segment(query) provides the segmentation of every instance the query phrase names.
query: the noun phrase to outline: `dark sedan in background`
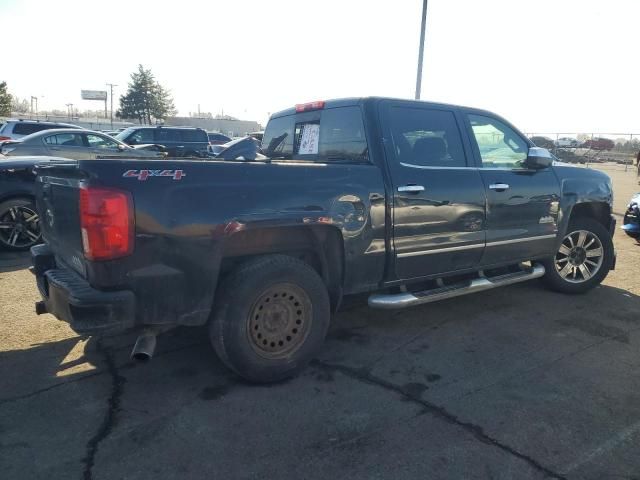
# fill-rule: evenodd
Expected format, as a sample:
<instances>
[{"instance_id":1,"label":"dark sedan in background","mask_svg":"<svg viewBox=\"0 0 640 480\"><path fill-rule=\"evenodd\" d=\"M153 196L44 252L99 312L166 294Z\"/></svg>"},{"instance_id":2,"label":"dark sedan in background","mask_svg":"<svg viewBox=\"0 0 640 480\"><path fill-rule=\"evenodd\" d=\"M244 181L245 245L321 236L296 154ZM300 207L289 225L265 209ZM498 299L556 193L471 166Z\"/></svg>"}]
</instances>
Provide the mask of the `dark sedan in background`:
<instances>
[{"instance_id":1,"label":"dark sedan in background","mask_svg":"<svg viewBox=\"0 0 640 480\"><path fill-rule=\"evenodd\" d=\"M40 219L36 210L34 194L35 166L43 164L49 164L53 162L68 162L68 159L51 157L22 157L10 158L0 156L0 248L12 250L26 250L40 241L41 237L40 228Z\"/></svg>"}]
</instances>

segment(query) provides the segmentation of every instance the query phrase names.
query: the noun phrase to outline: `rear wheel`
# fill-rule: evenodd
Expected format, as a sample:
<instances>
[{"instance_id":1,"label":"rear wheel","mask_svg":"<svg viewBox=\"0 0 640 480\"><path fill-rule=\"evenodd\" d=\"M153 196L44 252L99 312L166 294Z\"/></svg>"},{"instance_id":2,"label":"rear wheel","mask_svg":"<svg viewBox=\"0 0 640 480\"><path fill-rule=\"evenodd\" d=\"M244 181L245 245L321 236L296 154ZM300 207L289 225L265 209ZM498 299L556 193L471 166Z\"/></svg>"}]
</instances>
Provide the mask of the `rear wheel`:
<instances>
[{"instance_id":1,"label":"rear wheel","mask_svg":"<svg viewBox=\"0 0 640 480\"><path fill-rule=\"evenodd\" d=\"M318 352L324 341L330 320L330 310L327 290L321 278L309 265L297 259L283 255L269 255L252 260L240 266L227 278L216 296L216 306L210 326L210 337L217 354L228 367L247 380L262 383L277 381L297 375Z\"/></svg>"},{"instance_id":2,"label":"rear wheel","mask_svg":"<svg viewBox=\"0 0 640 480\"><path fill-rule=\"evenodd\" d=\"M578 218L570 223L567 233L554 257L543 262L546 270L543 280L549 288L564 293L583 293L600 284L605 278L612 266L614 252L612 240L608 231L598 222L589 218Z\"/></svg>"},{"instance_id":3,"label":"rear wheel","mask_svg":"<svg viewBox=\"0 0 640 480\"><path fill-rule=\"evenodd\" d=\"M21 198L15 198L0 203L0 245L6 249L17 251L23 250L27 250L32 246L40 242L41 236L39 219L34 202L32 200Z\"/></svg>"}]
</instances>

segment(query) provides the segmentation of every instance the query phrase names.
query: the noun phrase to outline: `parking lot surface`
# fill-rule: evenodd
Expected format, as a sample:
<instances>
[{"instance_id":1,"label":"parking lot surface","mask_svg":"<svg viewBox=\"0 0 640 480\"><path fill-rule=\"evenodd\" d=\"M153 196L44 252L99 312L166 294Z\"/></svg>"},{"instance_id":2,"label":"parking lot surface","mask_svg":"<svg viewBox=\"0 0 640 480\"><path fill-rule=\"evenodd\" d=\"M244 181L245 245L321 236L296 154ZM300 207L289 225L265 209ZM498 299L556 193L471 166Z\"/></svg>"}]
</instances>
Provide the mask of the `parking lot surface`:
<instances>
[{"instance_id":1,"label":"parking lot surface","mask_svg":"<svg viewBox=\"0 0 640 480\"><path fill-rule=\"evenodd\" d=\"M583 296L566 296L548 291L535 281L392 313L355 306L336 315L323 352L300 377L277 385L257 386L244 383L222 366L209 346L206 328L176 330L160 336L158 351L150 364L132 363L128 357L135 338L125 335L97 339L80 337L50 315L36 316L32 306L38 297L26 255L0 253L0 478L138 479L159 478L340 478L359 479L468 478L587 478L640 478L640 245L618 230L614 238L618 254L617 268L600 287ZM605 170L614 180L618 221L631 194L639 189L634 174L612 166Z\"/></svg>"}]
</instances>

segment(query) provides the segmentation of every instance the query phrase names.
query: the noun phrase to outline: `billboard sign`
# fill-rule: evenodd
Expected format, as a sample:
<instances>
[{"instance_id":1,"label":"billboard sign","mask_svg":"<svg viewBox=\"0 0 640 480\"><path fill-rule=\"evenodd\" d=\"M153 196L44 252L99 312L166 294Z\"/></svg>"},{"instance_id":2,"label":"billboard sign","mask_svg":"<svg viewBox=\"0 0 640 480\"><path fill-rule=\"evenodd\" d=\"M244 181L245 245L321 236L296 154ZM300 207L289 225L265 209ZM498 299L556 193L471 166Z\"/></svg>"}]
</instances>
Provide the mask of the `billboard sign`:
<instances>
[{"instance_id":1,"label":"billboard sign","mask_svg":"<svg viewBox=\"0 0 640 480\"><path fill-rule=\"evenodd\" d=\"M87 90L81 90L81 98L84 100L93 100L106 101L107 99L107 91Z\"/></svg>"}]
</instances>

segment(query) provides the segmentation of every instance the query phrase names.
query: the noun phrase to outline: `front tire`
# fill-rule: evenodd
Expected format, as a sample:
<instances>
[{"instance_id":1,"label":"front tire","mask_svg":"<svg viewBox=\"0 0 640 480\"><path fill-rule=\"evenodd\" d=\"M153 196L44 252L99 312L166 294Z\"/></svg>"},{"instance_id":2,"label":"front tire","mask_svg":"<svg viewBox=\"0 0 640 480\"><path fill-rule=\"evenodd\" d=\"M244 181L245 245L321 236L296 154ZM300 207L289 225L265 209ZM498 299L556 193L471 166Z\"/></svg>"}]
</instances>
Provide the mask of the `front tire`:
<instances>
[{"instance_id":1,"label":"front tire","mask_svg":"<svg viewBox=\"0 0 640 480\"><path fill-rule=\"evenodd\" d=\"M614 249L611 235L602 224L590 218L577 218L570 222L567 232L555 256L542 262L545 267L546 272L542 279L546 286L555 291L572 294L585 292L600 284L607 275L613 264L614 256Z\"/></svg>"},{"instance_id":2,"label":"front tire","mask_svg":"<svg viewBox=\"0 0 640 480\"><path fill-rule=\"evenodd\" d=\"M324 341L330 321L330 304L327 290L320 276L307 264L297 259L284 255L268 255L251 260L241 265L228 276L216 295L216 304L209 330L211 341L216 352L225 365L249 382L266 383L282 380L297 375L319 351Z\"/></svg>"}]
</instances>

